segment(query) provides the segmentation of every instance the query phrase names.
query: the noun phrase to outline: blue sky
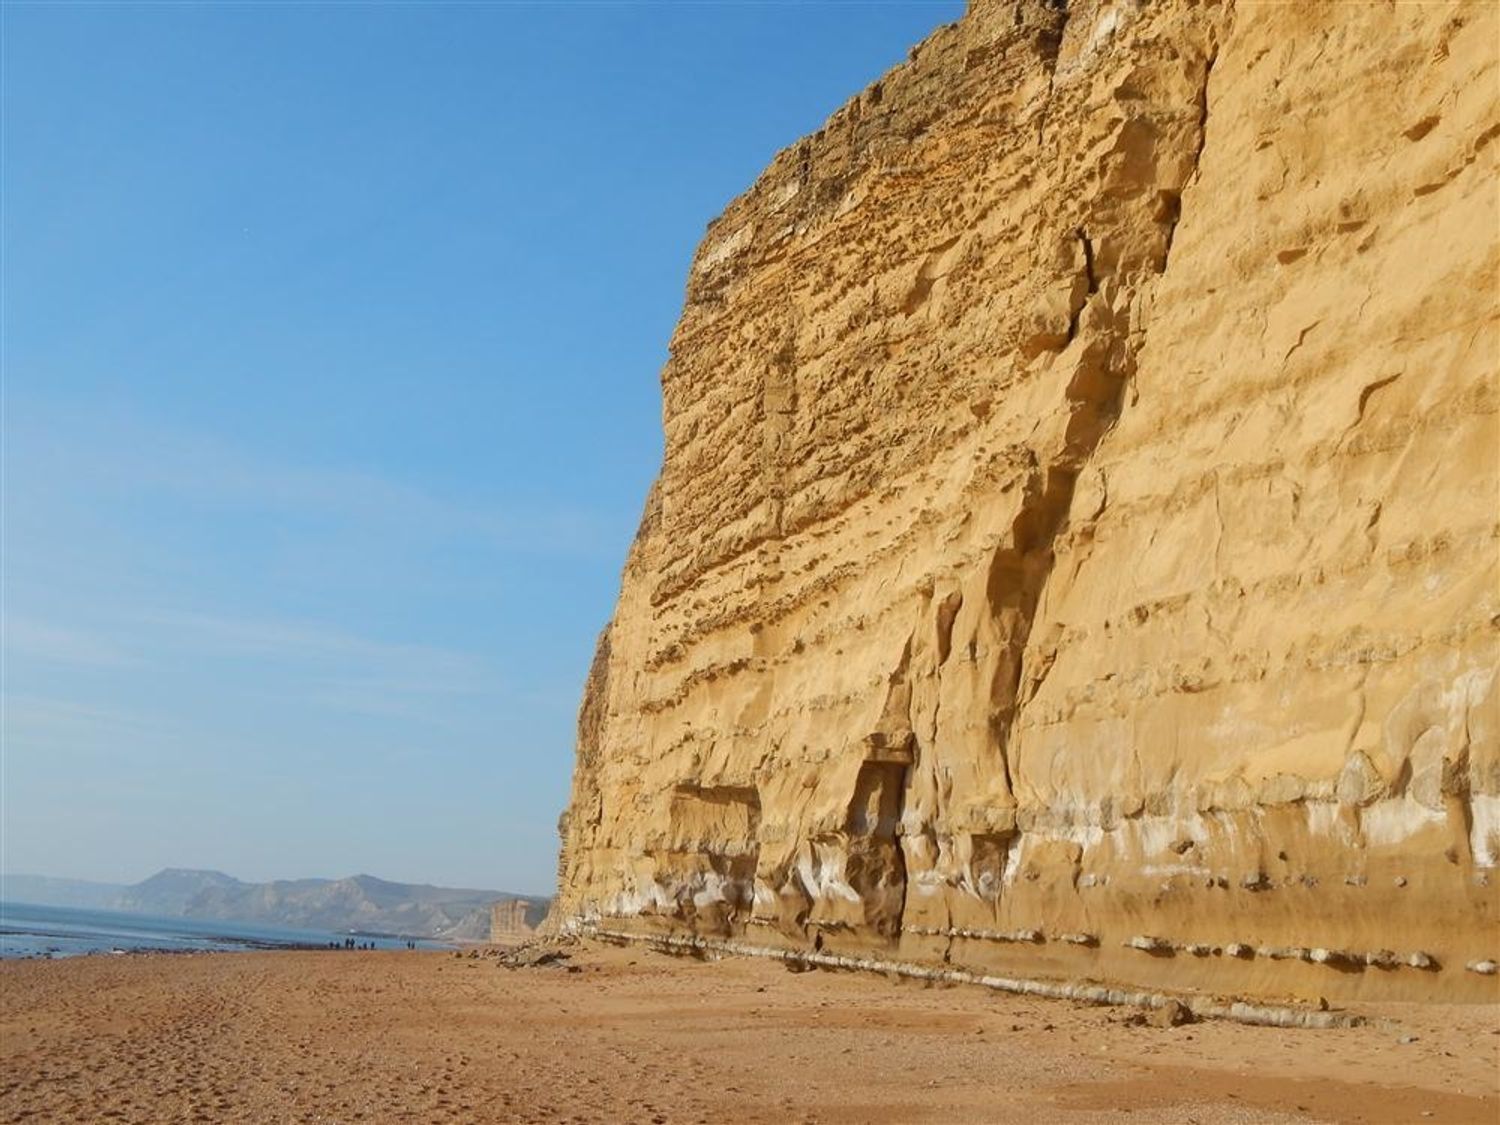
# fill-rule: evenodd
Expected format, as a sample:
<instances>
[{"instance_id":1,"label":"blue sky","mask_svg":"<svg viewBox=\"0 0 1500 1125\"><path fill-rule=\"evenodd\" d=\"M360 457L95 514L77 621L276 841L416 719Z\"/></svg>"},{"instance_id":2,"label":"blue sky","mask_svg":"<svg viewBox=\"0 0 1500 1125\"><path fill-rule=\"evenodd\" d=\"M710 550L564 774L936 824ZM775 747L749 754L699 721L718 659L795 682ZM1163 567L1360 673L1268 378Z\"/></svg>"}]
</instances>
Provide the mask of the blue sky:
<instances>
[{"instance_id":1,"label":"blue sky","mask_svg":"<svg viewBox=\"0 0 1500 1125\"><path fill-rule=\"evenodd\" d=\"M165 865L218 867L247 879L370 872L387 878L546 892L555 873L555 822L568 794L576 700L661 448L658 373L681 302L687 265L706 224L783 147L809 131L961 7L961 3L4 5L4 870L132 882Z\"/></svg>"}]
</instances>

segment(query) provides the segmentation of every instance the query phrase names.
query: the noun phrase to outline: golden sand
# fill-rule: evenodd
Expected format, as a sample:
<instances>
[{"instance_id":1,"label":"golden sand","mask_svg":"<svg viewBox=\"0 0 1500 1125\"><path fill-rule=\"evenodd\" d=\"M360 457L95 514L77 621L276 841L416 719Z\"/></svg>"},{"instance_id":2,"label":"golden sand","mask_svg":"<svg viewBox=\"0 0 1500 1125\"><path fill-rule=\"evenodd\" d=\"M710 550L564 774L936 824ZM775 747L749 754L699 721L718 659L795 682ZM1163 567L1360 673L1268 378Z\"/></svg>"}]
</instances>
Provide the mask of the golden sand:
<instances>
[{"instance_id":1,"label":"golden sand","mask_svg":"<svg viewBox=\"0 0 1500 1125\"><path fill-rule=\"evenodd\" d=\"M1500 1119L1500 1009L1494 1006L1391 1006L1369 1012L1377 1022L1344 1031L1293 1031L1207 1022L1170 1029L1131 1025L1124 1011L819 971L793 974L776 965L746 959L701 963L638 950L583 945L566 966L507 970L492 960L441 953L310 952L108 957L0 964L0 1115L5 1121L504 1122L1202 1122L1493 1122Z\"/></svg>"}]
</instances>

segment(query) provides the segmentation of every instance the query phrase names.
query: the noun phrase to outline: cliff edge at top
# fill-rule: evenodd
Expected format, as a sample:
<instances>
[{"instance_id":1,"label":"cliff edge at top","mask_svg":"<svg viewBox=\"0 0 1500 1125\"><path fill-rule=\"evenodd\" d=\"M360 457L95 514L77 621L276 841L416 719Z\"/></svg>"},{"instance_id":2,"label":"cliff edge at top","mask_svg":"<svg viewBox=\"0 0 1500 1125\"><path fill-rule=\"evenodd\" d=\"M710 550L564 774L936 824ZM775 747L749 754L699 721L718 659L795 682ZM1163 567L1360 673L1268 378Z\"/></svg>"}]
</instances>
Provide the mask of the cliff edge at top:
<instances>
[{"instance_id":1,"label":"cliff edge at top","mask_svg":"<svg viewBox=\"0 0 1500 1125\"><path fill-rule=\"evenodd\" d=\"M662 381L667 449L587 684L553 921L642 933L682 932L1044 976L1286 996L1494 998L1500 843L1497 534L1497 14L1494 4L1364 5L1025 0L977 4L773 164L711 227L696 257Z\"/></svg>"}]
</instances>

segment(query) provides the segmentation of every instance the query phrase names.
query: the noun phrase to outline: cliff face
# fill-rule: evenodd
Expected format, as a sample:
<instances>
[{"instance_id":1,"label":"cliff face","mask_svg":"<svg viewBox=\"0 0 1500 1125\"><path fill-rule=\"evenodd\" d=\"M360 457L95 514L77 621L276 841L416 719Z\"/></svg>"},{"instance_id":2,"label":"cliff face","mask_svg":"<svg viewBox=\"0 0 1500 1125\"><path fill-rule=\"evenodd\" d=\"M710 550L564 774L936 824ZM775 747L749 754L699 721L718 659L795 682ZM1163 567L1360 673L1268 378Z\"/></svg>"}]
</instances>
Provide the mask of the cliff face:
<instances>
[{"instance_id":1,"label":"cliff face","mask_svg":"<svg viewBox=\"0 0 1500 1125\"><path fill-rule=\"evenodd\" d=\"M978 4L774 163L712 226L697 255L663 381L666 452L586 689L554 918L644 932L681 931L1057 976L1290 995L1488 995L1494 980L1465 967L1494 957L1500 846L1497 546L1497 9L1492 5L1023 2Z\"/></svg>"}]
</instances>

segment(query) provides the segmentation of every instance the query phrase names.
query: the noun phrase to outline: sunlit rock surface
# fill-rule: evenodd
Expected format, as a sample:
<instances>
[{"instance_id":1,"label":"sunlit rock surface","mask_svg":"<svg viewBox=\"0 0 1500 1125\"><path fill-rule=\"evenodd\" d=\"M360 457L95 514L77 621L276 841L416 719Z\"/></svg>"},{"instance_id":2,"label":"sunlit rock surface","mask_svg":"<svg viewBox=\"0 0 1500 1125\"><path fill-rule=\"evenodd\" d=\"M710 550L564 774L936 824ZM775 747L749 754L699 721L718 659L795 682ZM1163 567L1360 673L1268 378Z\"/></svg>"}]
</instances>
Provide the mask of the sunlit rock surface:
<instances>
[{"instance_id":1,"label":"sunlit rock surface","mask_svg":"<svg viewBox=\"0 0 1500 1125\"><path fill-rule=\"evenodd\" d=\"M1045 3L979 3L775 162L711 227L697 254L663 380L666 452L586 688L554 920L1038 974L1286 996L1494 996L1496 939L1500 806L1497 622L1497 9L1493 4Z\"/></svg>"}]
</instances>

